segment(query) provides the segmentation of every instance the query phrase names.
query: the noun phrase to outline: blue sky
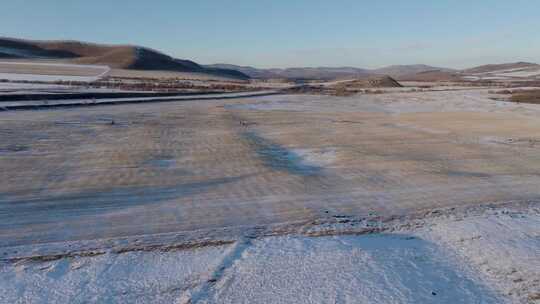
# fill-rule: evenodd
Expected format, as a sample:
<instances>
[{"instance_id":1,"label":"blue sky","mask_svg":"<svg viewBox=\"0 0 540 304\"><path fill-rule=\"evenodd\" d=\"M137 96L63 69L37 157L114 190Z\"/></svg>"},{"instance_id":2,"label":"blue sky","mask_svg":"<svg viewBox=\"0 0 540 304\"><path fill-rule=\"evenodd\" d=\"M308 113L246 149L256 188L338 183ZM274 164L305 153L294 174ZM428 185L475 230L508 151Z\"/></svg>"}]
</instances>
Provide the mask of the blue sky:
<instances>
[{"instance_id":1,"label":"blue sky","mask_svg":"<svg viewBox=\"0 0 540 304\"><path fill-rule=\"evenodd\" d=\"M40 39L72 39L106 43L137 44L151 47L180 58L191 59L201 63L213 63L222 62L263 67L322 66L351 66L372 68L386 65L419 63L460 68L482 64L515 61L540 61L540 1L465 0L395 0L391 1L337 0L333 1L303 0L175 0L148 1L136 0L13 0L2 3L0 11L0 36Z\"/></svg>"}]
</instances>

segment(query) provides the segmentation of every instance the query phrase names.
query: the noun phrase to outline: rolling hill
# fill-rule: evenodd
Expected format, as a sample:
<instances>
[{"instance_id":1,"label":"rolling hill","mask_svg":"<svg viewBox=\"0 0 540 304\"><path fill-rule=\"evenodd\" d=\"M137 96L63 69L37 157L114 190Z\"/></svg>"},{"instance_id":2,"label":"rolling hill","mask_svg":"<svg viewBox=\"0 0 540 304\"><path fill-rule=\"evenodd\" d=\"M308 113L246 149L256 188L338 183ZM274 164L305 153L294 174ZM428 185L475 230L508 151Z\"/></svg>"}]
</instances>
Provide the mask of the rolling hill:
<instances>
[{"instance_id":1,"label":"rolling hill","mask_svg":"<svg viewBox=\"0 0 540 304\"><path fill-rule=\"evenodd\" d=\"M133 70L187 72L207 74L236 78L237 79L248 79L249 77L243 73L236 70L204 67L192 61L177 59L152 49L144 47L127 45L106 45L75 41L37 41L6 38L0 38L0 57L4 58L34 60L37 59L52 59L66 62L86 64L106 65L112 68Z\"/></svg>"},{"instance_id":2,"label":"rolling hill","mask_svg":"<svg viewBox=\"0 0 540 304\"><path fill-rule=\"evenodd\" d=\"M316 80L359 79L380 75L387 75L399 80L432 81L444 81L510 79L531 78L540 77L540 65L526 62L521 62L498 64L489 64L462 70L454 70L421 64L405 65L395 65L374 69L367 69L351 67L311 67L277 68L262 69L248 66L241 66L229 64L200 65L192 61L174 58L151 48L129 45L108 45L75 41L39 41L8 38L0 38L0 58L7 59L23 59L29 61L43 59L82 64L106 65L116 70L153 71L192 73L245 80L250 78L263 79Z\"/></svg>"},{"instance_id":3,"label":"rolling hill","mask_svg":"<svg viewBox=\"0 0 540 304\"><path fill-rule=\"evenodd\" d=\"M239 66L228 64L223 64L207 65L207 67L218 68L225 68L239 71L256 79L263 79L282 78L292 80L307 79L318 80L361 79L379 75L386 75L401 81L446 81L453 82L477 80L493 80L498 79L503 80L540 78L540 65L534 63L522 62L514 63L492 64L475 67L462 70L458 70L431 66L422 64L404 65L395 65L374 69L366 69L350 67L314 67L274 69L262 69L246 66Z\"/></svg>"}]
</instances>

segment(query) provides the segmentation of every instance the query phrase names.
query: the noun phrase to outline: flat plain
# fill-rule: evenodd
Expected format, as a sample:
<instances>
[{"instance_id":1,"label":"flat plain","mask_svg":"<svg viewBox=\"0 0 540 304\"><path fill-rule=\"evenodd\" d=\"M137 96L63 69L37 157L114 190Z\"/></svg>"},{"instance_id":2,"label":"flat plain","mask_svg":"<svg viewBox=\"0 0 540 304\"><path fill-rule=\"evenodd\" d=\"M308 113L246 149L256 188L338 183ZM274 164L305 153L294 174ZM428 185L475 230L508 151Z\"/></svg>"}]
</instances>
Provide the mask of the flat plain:
<instances>
[{"instance_id":1,"label":"flat plain","mask_svg":"<svg viewBox=\"0 0 540 304\"><path fill-rule=\"evenodd\" d=\"M490 100L486 89L471 89L459 91L421 92L396 92L377 95L363 94L347 98L313 95L283 95L223 100L190 101L53 110L4 112L0 118L0 247L30 244L229 228L259 226L316 220L328 216L399 216L423 210L499 202L537 200L540 195L540 124L535 106Z\"/></svg>"}]
</instances>

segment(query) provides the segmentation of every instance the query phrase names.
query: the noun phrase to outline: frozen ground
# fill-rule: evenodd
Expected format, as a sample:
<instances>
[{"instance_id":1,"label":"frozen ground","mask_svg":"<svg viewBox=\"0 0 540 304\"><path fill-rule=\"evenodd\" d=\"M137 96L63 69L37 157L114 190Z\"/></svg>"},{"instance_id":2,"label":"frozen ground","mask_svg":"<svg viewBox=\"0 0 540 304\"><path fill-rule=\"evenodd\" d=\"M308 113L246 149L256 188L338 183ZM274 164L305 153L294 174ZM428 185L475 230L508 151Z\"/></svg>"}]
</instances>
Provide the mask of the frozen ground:
<instances>
[{"instance_id":1,"label":"frozen ground","mask_svg":"<svg viewBox=\"0 0 540 304\"><path fill-rule=\"evenodd\" d=\"M492 100L486 88L456 91L422 92L398 92L340 97L301 95L247 96L234 94L231 99L186 100L175 102L0 113L0 256L4 262L0 272L0 302L90 302L210 302L324 302L344 303L362 299L393 303L538 303L538 200L540 196L540 107ZM488 204L494 207L490 212L449 215L439 210L469 209ZM352 237L350 233L394 233ZM507 204L512 212L501 212ZM526 202L531 209L519 209ZM197 251L184 250L188 244Z\"/></svg>"},{"instance_id":2,"label":"frozen ground","mask_svg":"<svg viewBox=\"0 0 540 304\"><path fill-rule=\"evenodd\" d=\"M70 257L6 262L0 265L0 302L5 303L538 303L540 296L540 257L540 218L537 210L515 211L504 209L491 209L474 215L448 213L415 221L410 226L406 224L389 234L352 235L309 237L304 234L258 238L242 238L231 244L183 250L158 249L120 253L108 253L87 257ZM332 225L321 229L333 230Z\"/></svg>"},{"instance_id":3,"label":"frozen ground","mask_svg":"<svg viewBox=\"0 0 540 304\"><path fill-rule=\"evenodd\" d=\"M514 103L491 99L492 95L488 93L491 89L463 89L455 88L451 90L446 90L442 86L440 90L421 92L410 92L410 89L398 89L406 91L400 91L382 94L363 94L345 98L340 97L295 95L287 96L272 96L252 102L232 105L229 107L253 110L276 111L298 111L338 113L343 112L381 112L396 115L408 113L468 112L477 113L491 112L536 115L540 113L540 108L536 105Z\"/></svg>"},{"instance_id":4,"label":"frozen ground","mask_svg":"<svg viewBox=\"0 0 540 304\"><path fill-rule=\"evenodd\" d=\"M540 196L540 135L539 106L490 100L487 90L399 93L354 96L349 98L303 95L281 95L224 99L187 100L176 102L0 113L0 239L0 254L11 251L10 247L31 244L181 232L187 235L201 231L239 230L244 227L307 222L329 215L365 216L372 213L387 217L406 214L420 210L495 202L535 200Z\"/></svg>"}]
</instances>

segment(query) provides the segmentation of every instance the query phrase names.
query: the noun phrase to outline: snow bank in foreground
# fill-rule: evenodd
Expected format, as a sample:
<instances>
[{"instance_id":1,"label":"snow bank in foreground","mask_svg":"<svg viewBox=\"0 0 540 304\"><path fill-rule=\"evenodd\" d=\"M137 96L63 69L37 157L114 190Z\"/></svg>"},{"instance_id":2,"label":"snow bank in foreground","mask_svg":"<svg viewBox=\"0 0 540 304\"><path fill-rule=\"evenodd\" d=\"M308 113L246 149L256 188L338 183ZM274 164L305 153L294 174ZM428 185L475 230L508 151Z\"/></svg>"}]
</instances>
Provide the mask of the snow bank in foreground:
<instances>
[{"instance_id":1,"label":"snow bank in foreground","mask_svg":"<svg viewBox=\"0 0 540 304\"><path fill-rule=\"evenodd\" d=\"M205 278L204 274L215 268L226 252L227 246L222 247L208 248L189 251L161 252L132 252L121 254L109 254L92 257L66 258L47 262L20 262L12 265L0 267L0 303L173 303L188 289L194 286L200 285Z\"/></svg>"},{"instance_id":2,"label":"snow bank in foreground","mask_svg":"<svg viewBox=\"0 0 540 304\"><path fill-rule=\"evenodd\" d=\"M231 268L227 270L205 302L210 303L492 303L499 302L492 292L475 282L451 263L451 259L434 245L415 237L402 235L375 235L371 236L343 236L314 238L298 237L278 237L259 240L245 250Z\"/></svg>"},{"instance_id":3,"label":"snow bank in foreground","mask_svg":"<svg viewBox=\"0 0 540 304\"><path fill-rule=\"evenodd\" d=\"M0 269L0 303L75 303L87 302L100 303L324 303L500 303L495 294L453 263L452 258L427 241L408 235L373 235L369 236L341 236L313 238L297 236L272 237L224 247L210 247L193 251L161 252L135 252L116 255L110 254L94 257L66 258L48 262L20 262L14 265L6 265Z\"/></svg>"},{"instance_id":4,"label":"snow bank in foreground","mask_svg":"<svg viewBox=\"0 0 540 304\"><path fill-rule=\"evenodd\" d=\"M512 213L493 210L478 216L441 216L425 220L423 227L392 234L384 234L312 237L293 235L240 240L233 244L188 250L166 251L144 251L115 254L110 253L91 257L72 257L49 261L23 261L0 264L0 303L299 303L540 303L540 218L537 212Z\"/></svg>"}]
</instances>

